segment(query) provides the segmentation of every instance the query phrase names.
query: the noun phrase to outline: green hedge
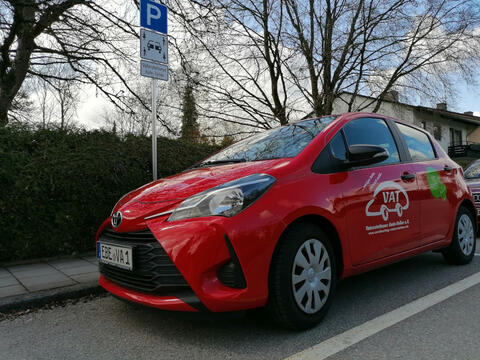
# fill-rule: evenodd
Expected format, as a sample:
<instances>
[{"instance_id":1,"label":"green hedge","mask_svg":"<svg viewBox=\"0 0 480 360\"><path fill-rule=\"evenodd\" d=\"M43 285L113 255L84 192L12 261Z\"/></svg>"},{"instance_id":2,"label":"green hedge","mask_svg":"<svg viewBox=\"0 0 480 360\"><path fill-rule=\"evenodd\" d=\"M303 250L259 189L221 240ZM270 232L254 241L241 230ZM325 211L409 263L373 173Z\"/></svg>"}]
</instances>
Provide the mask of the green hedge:
<instances>
[{"instance_id":1,"label":"green hedge","mask_svg":"<svg viewBox=\"0 0 480 360\"><path fill-rule=\"evenodd\" d=\"M77 130L62 131L58 130L34 130L16 127L0 128L0 262L77 253L93 249L95 232L100 224L109 214L113 206L122 195L146 183L151 181L151 139L147 137L129 136L123 139L110 132ZM181 171L219 149L210 145L193 144L165 138L158 138L159 177L164 177Z\"/></svg>"}]
</instances>

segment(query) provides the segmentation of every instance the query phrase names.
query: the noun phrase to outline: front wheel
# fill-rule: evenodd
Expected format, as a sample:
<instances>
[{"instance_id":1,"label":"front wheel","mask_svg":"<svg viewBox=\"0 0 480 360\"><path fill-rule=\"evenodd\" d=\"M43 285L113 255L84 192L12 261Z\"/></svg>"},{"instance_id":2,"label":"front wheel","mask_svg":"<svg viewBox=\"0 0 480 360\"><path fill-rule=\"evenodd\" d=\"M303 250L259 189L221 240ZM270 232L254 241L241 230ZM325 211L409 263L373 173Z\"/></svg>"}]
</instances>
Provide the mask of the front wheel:
<instances>
[{"instance_id":1,"label":"front wheel","mask_svg":"<svg viewBox=\"0 0 480 360\"><path fill-rule=\"evenodd\" d=\"M442 251L444 257L449 263L461 265L470 263L474 256L476 245L475 229L472 215L470 211L464 207L460 207L457 217L452 242L449 247Z\"/></svg>"},{"instance_id":2,"label":"front wheel","mask_svg":"<svg viewBox=\"0 0 480 360\"><path fill-rule=\"evenodd\" d=\"M269 288L270 288L268 307L275 320L284 326L295 329L305 329L315 326L325 316L331 303L336 284L336 266L334 252L326 234L317 226L307 223L302 223L288 230L282 237L274 254L271 267Z\"/></svg>"}]
</instances>

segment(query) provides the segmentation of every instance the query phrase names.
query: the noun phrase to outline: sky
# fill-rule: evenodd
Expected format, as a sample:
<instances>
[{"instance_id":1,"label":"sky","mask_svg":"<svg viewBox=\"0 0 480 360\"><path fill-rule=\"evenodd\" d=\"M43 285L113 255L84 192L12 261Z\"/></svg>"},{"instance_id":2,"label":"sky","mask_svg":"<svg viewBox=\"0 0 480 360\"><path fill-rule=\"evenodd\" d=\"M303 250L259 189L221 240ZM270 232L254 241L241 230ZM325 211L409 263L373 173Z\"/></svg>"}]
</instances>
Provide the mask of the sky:
<instances>
[{"instance_id":1,"label":"sky","mask_svg":"<svg viewBox=\"0 0 480 360\"><path fill-rule=\"evenodd\" d=\"M452 110L460 112L472 111L478 113L474 115L480 116L480 77L478 75L477 86L468 86L466 85L461 87L458 95L456 98L457 103Z\"/></svg>"}]
</instances>

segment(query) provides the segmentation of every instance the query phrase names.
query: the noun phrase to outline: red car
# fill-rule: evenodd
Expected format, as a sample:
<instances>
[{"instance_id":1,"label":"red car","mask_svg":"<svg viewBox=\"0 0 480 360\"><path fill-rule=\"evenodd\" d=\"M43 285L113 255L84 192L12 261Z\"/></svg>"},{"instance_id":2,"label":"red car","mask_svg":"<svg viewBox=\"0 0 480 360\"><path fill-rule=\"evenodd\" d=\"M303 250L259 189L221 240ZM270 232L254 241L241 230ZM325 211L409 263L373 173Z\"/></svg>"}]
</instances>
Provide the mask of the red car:
<instances>
[{"instance_id":1,"label":"red car","mask_svg":"<svg viewBox=\"0 0 480 360\"><path fill-rule=\"evenodd\" d=\"M436 141L425 131L392 118L376 114L351 113L305 120L260 133L232 145L182 173L150 183L124 196L115 206L110 217L102 224L97 233L97 246L100 265L100 285L118 297L141 304L167 310L226 312L267 306L277 321L291 328L303 329L316 325L326 313L332 300L337 282L341 279L427 251L440 250L447 261L456 264L467 264L473 259L475 248L476 213L472 196L465 183L461 168L448 157Z\"/></svg>"}]
</instances>

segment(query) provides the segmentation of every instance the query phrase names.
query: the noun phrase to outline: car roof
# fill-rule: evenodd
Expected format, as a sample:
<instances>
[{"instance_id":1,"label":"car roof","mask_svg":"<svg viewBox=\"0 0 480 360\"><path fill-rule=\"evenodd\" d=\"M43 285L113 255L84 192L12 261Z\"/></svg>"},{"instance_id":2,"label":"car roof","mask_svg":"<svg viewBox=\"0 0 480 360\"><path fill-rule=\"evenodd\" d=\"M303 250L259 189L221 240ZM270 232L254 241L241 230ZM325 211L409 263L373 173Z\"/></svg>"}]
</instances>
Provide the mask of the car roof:
<instances>
[{"instance_id":1,"label":"car roof","mask_svg":"<svg viewBox=\"0 0 480 360\"><path fill-rule=\"evenodd\" d=\"M430 133L424 129L404 120L396 118L386 115L378 113L358 112L350 112L346 113L326 115L304 119L299 120L291 122L290 124L316 119L328 117L335 117L334 122L340 121L344 119L349 119L349 120L360 117L369 117L387 119L394 121L399 123L416 129L426 134L431 137Z\"/></svg>"}]
</instances>

